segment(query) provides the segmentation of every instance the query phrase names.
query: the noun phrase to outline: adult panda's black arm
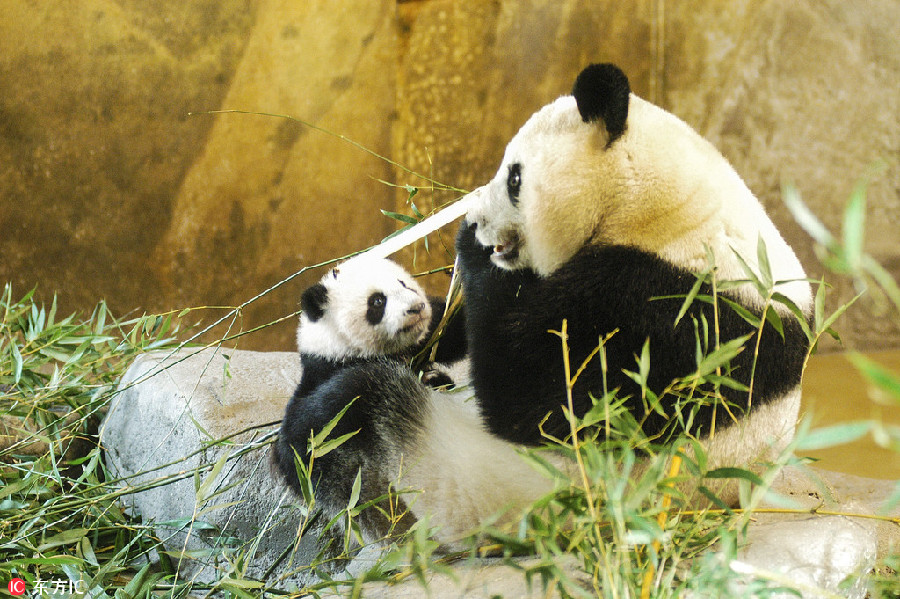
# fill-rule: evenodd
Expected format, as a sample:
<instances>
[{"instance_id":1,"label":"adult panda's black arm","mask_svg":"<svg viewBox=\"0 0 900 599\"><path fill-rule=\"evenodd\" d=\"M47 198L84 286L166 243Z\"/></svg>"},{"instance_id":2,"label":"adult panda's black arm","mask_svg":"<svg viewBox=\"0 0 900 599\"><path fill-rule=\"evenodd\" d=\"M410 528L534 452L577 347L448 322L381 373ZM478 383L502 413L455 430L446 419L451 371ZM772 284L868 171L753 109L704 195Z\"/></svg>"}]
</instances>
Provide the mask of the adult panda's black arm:
<instances>
[{"instance_id":1,"label":"adult panda's black arm","mask_svg":"<svg viewBox=\"0 0 900 599\"><path fill-rule=\"evenodd\" d=\"M467 345L464 306L461 306L449 321L442 332L438 343L434 362L448 364L465 358L467 354ZM429 297L432 308L432 317L429 329L430 333L436 330L445 312L446 304L443 298Z\"/></svg>"},{"instance_id":2,"label":"adult panda's black arm","mask_svg":"<svg viewBox=\"0 0 900 599\"><path fill-rule=\"evenodd\" d=\"M628 407L648 435L664 431L682 402L676 395L668 394L663 401L664 416L646 409L639 386L622 370L638 371L637 360L647 339L650 346L650 389L659 394L675 379L696 371L697 336L693 322L715 322L712 305L696 299L677 327L673 326L680 307L696 281L695 276L637 248L617 246L587 246L549 277L540 277L529 270L506 271L490 263L491 249L478 244L472 227L464 222L456 240L467 312L467 334L476 394L490 430L508 440L526 443L542 442L538 424L549 414L543 430L556 437L565 437L569 429L560 409L567 402L561 340L553 331L560 331L563 319L568 321L568 343L573 373L598 345L600 339L616 330L605 346L608 367L605 378L597 358L582 372L573 391L576 414L582 415L593 405L591 395L600 399L604 389L619 389L619 397L630 396ZM798 384L808 342L797 321L784 317L785 341L769 326L763 333L754 381L753 404L758 405L782 395ZM720 308L718 316L721 343L755 330L730 308ZM703 433L716 413L721 424L728 425L728 411L693 401L694 433ZM731 361L733 378L748 386L754 357L751 346ZM748 403L747 393L725 388L723 394L739 413ZM710 289L703 287L700 294L712 295ZM665 296L682 296L674 299L655 299Z\"/></svg>"}]
</instances>

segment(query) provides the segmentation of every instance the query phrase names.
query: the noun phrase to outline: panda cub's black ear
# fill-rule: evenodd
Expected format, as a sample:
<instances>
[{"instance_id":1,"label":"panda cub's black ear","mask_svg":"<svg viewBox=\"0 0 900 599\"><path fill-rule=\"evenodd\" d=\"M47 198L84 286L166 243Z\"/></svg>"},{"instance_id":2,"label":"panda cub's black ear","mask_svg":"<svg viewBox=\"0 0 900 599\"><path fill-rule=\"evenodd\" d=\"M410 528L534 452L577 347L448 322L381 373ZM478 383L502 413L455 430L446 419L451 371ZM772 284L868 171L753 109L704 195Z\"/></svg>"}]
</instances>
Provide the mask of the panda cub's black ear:
<instances>
[{"instance_id":1,"label":"panda cub's black ear","mask_svg":"<svg viewBox=\"0 0 900 599\"><path fill-rule=\"evenodd\" d=\"M585 123L602 120L609 135L608 144L612 144L625 131L628 111L630 88L627 77L617 66L607 63L590 65L581 72L575 81L572 94L575 98L580 115Z\"/></svg>"},{"instance_id":2,"label":"panda cub's black ear","mask_svg":"<svg viewBox=\"0 0 900 599\"><path fill-rule=\"evenodd\" d=\"M310 321L314 322L321 318L324 314L328 299L328 291L326 287L319 282L304 291L301 297L301 309Z\"/></svg>"}]
</instances>

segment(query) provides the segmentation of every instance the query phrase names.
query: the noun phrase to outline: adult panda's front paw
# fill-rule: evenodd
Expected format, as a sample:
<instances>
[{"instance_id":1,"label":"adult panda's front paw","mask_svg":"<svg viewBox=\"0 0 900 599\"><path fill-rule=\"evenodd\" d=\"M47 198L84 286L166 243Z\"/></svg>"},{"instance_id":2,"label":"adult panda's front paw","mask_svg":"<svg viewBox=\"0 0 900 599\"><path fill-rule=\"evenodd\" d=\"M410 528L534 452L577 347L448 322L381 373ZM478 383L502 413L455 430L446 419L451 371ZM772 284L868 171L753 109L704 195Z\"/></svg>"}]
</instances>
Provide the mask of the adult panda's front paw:
<instances>
[{"instance_id":1,"label":"adult panda's front paw","mask_svg":"<svg viewBox=\"0 0 900 599\"><path fill-rule=\"evenodd\" d=\"M490 257L494 248L483 246L476 238L475 233L477 228L476 224L463 220L460 226L456 241L456 250L463 268L476 268L490 266Z\"/></svg>"}]
</instances>

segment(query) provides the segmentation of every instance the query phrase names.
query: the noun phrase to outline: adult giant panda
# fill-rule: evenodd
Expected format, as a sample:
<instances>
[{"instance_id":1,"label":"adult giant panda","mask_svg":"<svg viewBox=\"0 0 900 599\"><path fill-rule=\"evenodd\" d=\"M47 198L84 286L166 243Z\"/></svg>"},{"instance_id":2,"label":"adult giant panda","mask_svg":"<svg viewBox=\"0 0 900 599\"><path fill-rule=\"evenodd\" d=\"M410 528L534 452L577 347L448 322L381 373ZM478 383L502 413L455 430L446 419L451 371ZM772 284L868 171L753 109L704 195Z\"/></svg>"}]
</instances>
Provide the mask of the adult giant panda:
<instances>
[{"instance_id":1,"label":"adult giant panda","mask_svg":"<svg viewBox=\"0 0 900 599\"><path fill-rule=\"evenodd\" d=\"M716 150L676 117L630 94L627 78L613 65L593 65L580 73L572 93L537 111L510 142L496 177L467 200L470 208L456 240L465 304L465 327L477 410L426 387L396 364L379 371L340 370L317 393L311 408L289 408L282 431L289 430L293 449L301 455L304 440L332 419L349 400L359 397L345 416L350 430L360 431L352 441L332 451L316 493L335 498L330 507L338 510L359 471L365 491L360 501L373 500L386 485L419 492L407 502L411 516L440 527L437 537L448 545L506 507L521 507L554 487L518 456L520 446L542 443L544 433L564 439L569 429L561 414L567 398L559 331L566 320L571 361L577 367L607 334L605 378L596 359L587 366L572 391L576 414L583 415L605 388L617 389L648 436L686 428L707 444L708 467L748 465L767 458L792 437L798 408L801 367L809 343L791 309L775 304L785 336L766 326L761 337L725 300L759 315L767 303L752 284L728 288L715 310L698 297L714 295L708 282L676 326L678 311L713 257L716 281L746 278L743 264L755 272L771 271L778 292L808 314L812 296L800 264L745 184ZM732 359L730 376L745 387L721 387L728 409L704 399L711 386L702 384L692 398L668 390L672 381L696 371L698 351L748 336L751 347ZM661 398L657 405L646 406L640 387L623 370L634 370L646 343L651 357L647 387ZM370 540L385 532L382 524L363 519L364 532ZM766 245L769 268L762 268L757 250L760 238Z\"/></svg>"},{"instance_id":2,"label":"adult giant panda","mask_svg":"<svg viewBox=\"0 0 900 599\"><path fill-rule=\"evenodd\" d=\"M795 313L810 314L812 293L801 265L746 185L718 151L678 118L630 93L627 77L614 64L591 65L578 76L572 92L536 112L509 143L496 177L476 193L457 238L474 387L489 431L511 442L533 444L542 441L542 432L562 439L569 430L562 411L566 398L562 346L558 332L566 319L572 371L598 346L601 338L613 333L604 348L608 366L605 374L596 359L579 376L573 391L575 413L582 416L605 389L617 389L648 436L685 430L707 441L710 465L744 466L765 458L792 438L799 405L801 369L809 344ZM764 280L768 270L783 301L772 304L783 326L783 336L768 324L760 334L739 312L743 309L760 317L767 301L750 282L719 293L717 305L696 298L676 326L679 310L712 260L718 283L748 278L747 268ZM746 348L731 360L730 377L744 387L721 385L727 410L708 384L676 392L669 384L698 370L698 348L712 349L747 335ZM649 343L650 375L646 386L661 399L652 407L627 369L636 372L644 344ZM714 296L708 281L699 290L700 298ZM762 258L760 239L768 254Z\"/></svg>"}]
</instances>

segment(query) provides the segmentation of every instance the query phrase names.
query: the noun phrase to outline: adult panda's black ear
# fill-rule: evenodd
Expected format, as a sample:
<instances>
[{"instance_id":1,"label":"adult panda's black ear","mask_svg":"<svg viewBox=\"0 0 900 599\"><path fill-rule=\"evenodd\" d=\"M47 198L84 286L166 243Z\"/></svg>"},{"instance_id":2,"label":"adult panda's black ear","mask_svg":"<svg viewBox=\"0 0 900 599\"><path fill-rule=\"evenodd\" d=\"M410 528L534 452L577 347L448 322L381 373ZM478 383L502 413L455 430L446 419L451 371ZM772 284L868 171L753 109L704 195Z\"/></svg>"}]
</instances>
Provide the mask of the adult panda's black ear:
<instances>
[{"instance_id":1,"label":"adult panda's black ear","mask_svg":"<svg viewBox=\"0 0 900 599\"><path fill-rule=\"evenodd\" d=\"M609 135L608 145L612 143L625 131L628 111L630 88L627 76L617 66L607 63L590 65L580 73L575 82L572 94L575 98L579 112L584 122L589 123L601 119Z\"/></svg>"},{"instance_id":2,"label":"adult panda's black ear","mask_svg":"<svg viewBox=\"0 0 900 599\"><path fill-rule=\"evenodd\" d=\"M310 321L314 322L321 318L324 314L328 299L328 291L326 287L319 282L304 291L301 297L301 309Z\"/></svg>"}]
</instances>

